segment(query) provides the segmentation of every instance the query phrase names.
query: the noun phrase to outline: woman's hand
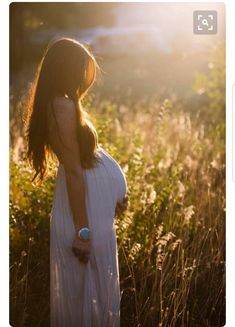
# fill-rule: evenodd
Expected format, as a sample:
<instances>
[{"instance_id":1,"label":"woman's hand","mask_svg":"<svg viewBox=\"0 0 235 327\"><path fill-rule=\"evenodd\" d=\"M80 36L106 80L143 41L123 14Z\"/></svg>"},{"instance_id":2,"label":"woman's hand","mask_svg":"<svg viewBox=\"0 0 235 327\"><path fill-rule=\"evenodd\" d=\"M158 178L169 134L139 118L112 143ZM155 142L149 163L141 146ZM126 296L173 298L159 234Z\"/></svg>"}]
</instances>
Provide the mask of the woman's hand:
<instances>
[{"instance_id":1,"label":"woman's hand","mask_svg":"<svg viewBox=\"0 0 235 327\"><path fill-rule=\"evenodd\" d=\"M118 215L120 214L127 209L128 205L128 195L126 194L123 199L122 202L117 202L116 208L115 210L115 214Z\"/></svg>"},{"instance_id":2,"label":"woman's hand","mask_svg":"<svg viewBox=\"0 0 235 327\"><path fill-rule=\"evenodd\" d=\"M75 237L72 246L72 250L75 256L78 257L79 261L84 262L82 263L87 263L89 259L91 247L91 241L89 240L85 241L81 240L76 236Z\"/></svg>"}]
</instances>

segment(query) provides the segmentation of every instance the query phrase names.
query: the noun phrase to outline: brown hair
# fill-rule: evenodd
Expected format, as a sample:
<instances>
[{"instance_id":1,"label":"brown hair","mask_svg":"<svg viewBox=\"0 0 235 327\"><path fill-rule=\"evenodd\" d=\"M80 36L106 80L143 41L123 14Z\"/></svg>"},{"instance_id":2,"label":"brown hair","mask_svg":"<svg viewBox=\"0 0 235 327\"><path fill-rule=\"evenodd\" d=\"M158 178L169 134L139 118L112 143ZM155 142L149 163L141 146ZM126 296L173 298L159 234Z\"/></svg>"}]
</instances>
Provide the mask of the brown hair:
<instances>
[{"instance_id":1,"label":"brown hair","mask_svg":"<svg viewBox=\"0 0 235 327\"><path fill-rule=\"evenodd\" d=\"M66 96L73 101L76 107L78 127L78 141L80 150L81 164L83 168L92 168L99 158L95 156L98 142L98 137L94 126L88 119L89 115L82 107L80 100L84 98L88 90L94 82L96 78L96 68L100 68L91 52L83 45L79 42L68 38L61 38L50 43L47 47L38 68L29 98L29 102L27 108L25 121L26 125L26 135L28 148L27 151L27 159L36 172L32 181L39 175L39 181L42 181L47 171L47 156L52 152L48 140L48 129L47 112L48 106L52 103L55 96Z\"/></svg>"}]
</instances>

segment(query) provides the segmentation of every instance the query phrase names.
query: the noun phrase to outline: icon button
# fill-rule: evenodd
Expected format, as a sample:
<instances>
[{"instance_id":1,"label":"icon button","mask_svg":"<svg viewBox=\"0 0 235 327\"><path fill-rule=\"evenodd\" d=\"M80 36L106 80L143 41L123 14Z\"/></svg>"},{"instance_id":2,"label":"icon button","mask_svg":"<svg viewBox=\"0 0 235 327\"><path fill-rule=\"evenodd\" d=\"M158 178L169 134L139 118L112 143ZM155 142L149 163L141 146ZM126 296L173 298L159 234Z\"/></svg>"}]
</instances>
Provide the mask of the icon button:
<instances>
[{"instance_id":1,"label":"icon button","mask_svg":"<svg viewBox=\"0 0 235 327\"><path fill-rule=\"evenodd\" d=\"M217 11L199 10L193 12L193 30L194 34L205 34L203 35L212 34L217 34Z\"/></svg>"}]
</instances>

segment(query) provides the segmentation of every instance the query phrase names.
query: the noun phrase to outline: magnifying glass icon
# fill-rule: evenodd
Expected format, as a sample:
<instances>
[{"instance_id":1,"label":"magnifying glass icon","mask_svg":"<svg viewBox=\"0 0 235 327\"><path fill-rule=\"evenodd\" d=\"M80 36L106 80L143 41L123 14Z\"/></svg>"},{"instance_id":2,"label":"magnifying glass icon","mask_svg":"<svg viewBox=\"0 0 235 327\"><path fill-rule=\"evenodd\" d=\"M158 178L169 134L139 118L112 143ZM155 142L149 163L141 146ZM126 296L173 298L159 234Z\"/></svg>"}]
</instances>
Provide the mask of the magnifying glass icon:
<instances>
[{"instance_id":1,"label":"magnifying glass icon","mask_svg":"<svg viewBox=\"0 0 235 327\"><path fill-rule=\"evenodd\" d=\"M202 25L210 26L209 25L207 19L203 19L202 21Z\"/></svg>"}]
</instances>

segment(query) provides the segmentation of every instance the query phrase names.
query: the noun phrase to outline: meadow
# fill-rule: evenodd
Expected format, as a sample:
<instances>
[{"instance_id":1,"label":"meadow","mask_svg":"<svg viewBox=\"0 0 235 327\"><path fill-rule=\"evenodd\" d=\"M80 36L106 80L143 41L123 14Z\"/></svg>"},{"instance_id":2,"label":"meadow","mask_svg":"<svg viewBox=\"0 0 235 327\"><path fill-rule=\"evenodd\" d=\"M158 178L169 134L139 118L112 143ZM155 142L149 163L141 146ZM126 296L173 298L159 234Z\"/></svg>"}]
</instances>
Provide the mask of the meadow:
<instances>
[{"instance_id":1,"label":"meadow","mask_svg":"<svg viewBox=\"0 0 235 327\"><path fill-rule=\"evenodd\" d=\"M164 92L160 98L155 91L143 98L138 91L123 95L118 92L110 98L105 95L99 98L94 91L85 99L84 104L97 130L99 142L120 164L126 176L128 186L129 206L127 211L116 217L121 294L121 327L158 327L198 326L219 327L225 325L225 92L225 69L224 48L217 48L208 59L206 73L196 73L189 87L192 96L187 100L170 92L166 97ZM39 189L31 183L32 169L26 165L24 140L22 131L21 110L24 106L25 92L17 96L13 87L10 100L11 112L10 191L10 318L12 327L33 326L49 326L49 256L50 228L49 221L54 189L57 162L51 162L49 175ZM128 81L120 78L120 84Z\"/></svg>"}]
</instances>

